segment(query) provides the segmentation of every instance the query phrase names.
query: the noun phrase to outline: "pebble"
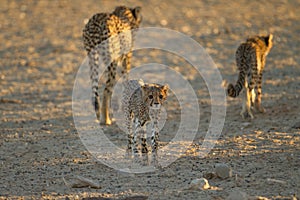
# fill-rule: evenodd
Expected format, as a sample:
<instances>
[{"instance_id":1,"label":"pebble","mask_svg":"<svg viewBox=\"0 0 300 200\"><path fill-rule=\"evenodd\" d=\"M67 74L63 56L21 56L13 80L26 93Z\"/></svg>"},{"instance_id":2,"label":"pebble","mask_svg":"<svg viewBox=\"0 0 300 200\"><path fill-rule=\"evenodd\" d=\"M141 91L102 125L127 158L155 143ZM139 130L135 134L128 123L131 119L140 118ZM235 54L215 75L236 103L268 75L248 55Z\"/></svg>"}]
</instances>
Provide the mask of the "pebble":
<instances>
[{"instance_id":1,"label":"pebble","mask_svg":"<svg viewBox=\"0 0 300 200\"><path fill-rule=\"evenodd\" d=\"M160 21L160 23L162 26L166 26L168 23L168 21L164 19Z\"/></svg>"},{"instance_id":2,"label":"pebble","mask_svg":"<svg viewBox=\"0 0 300 200\"><path fill-rule=\"evenodd\" d=\"M292 127L292 128L296 129L300 129L300 122L295 123Z\"/></svg>"},{"instance_id":3,"label":"pebble","mask_svg":"<svg viewBox=\"0 0 300 200\"><path fill-rule=\"evenodd\" d=\"M232 177L232 170L227 164L223 163L219 163L215 165L215 171L218 177L222 179L226 179L227 178Z\"/></svg>"},{"instance_id":4,"label":"pebble","mask_svg":"<svg viewBox=\"0 0 300 200\"><path fill-rule=\"evenodd\" d=\"M216 173L214 172L206 172L208 173L204 173L203 176L205 178L209 180L210 179L212 179L218 177Z\"/></svg>"},{"instance_id":5,"label":"pebble","mask_svg":"<svg viewBox=\"0 0 300 200\"><path fill-rule=\"evenodd\" d=\"M210 186L207 179L203 178L199 178L201 179L196 179L192 180L190 184L190 188L188 189L196 190L209 189L210 187Z\"/></svg>"}]
</instances>

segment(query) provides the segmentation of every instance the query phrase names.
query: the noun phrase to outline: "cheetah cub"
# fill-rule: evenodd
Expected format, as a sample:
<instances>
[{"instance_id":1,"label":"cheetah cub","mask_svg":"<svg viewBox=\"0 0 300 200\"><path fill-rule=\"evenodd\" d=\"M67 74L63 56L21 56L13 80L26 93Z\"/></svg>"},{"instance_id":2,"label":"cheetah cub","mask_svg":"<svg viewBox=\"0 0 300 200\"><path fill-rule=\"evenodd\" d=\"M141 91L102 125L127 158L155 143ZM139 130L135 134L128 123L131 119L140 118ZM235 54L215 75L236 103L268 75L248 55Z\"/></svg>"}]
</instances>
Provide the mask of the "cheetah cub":
<instances>
[{"instance_id":1,"label":"cheetah cub","mask_svg":"<svg viewBox=\"0 0 300 200\"><path fill-rule=\"evenodd\" d=\"M239 72L238 80L235 85L231 84L228 85L227 92L230 97L237 97L244 87L245 91L245 96L243 100L243 104L241 114L243 118L254 118L252 113L250 109L253 105L256 110L263 113L266 110L261 106L262 86L262 77L267 55L270 51L272 47L272 41L273 35L271 34L266 36L256 36L248 38L246 41L239 46L236 52L236 62Z\"/></svg>"},{"instance_id":2,"label":"cheetah cub","mask_svg":"<svg viewBox=\"0 0 300 200\"><path fill-rule=\"evenodd\" d=\"M127 75L131 65L132 50L135 33L141 22L142 18L140 13L141 7L130 8L123 6L119 6L111 13L98 13L90 18L83 31L83 41L84 47L88 54L90 70L90 77L92 85L92 91L93 93L92 100L97 117L100 121L101 124L110 125L112 122L110 116L110 108L112 92L114 86L118 78L117 75ZM105 87L103 93L102 103L100 111L100 103L99 90L98 92L100 74L99 70L102 63L106 69L104 73L105 81ZM121 73L117 73L117 69L118 63L121 63Z\"/></svg>"},{"instance_id":3,"label":"cheetah cub","mask_svg":"<svg viewBox=\"0 0 300 200\"><path fill-rule=\"evenodd\" d=\"M167 98L169 87L168 85L163 85L151 83L152 84L146 84L141 80L129 80L124 83L124 88L122 102L124 113L126 126L128 133L128 153L132 152L135 156L139 154L138 141L137 141L140 136L141 147L141 151L144 155L148 153L147 143L146 140L147 136L146 131L146 123L151 121L152 130L151 141L152 153L156 156L158 144L159 130L158 124L161 110L161 107ZM132 121L134 124L134 130L132 134Z\"/></svg>"}]
</instances>

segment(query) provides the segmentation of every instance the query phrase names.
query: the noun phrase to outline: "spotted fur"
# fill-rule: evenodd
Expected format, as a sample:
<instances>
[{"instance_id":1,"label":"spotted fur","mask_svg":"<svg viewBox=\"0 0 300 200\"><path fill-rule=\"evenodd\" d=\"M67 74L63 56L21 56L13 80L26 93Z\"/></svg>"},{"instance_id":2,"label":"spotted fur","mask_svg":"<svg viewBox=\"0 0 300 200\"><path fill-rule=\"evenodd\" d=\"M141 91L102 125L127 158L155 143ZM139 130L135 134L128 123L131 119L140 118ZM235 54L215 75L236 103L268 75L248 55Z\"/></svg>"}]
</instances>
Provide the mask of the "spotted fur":
<instances>
[{"instance_id":1,"label":"spotted fur","mask_svg":"<svg viewBox=\"0 0 300 200\"><path fill-rule=\"evenodd\" d=\"M273 35L271 34L267 36L257 36L249 38L243 43L239 46L236 52L236 61L239 72L238 80L235 85L229 83L227 90L227 94L231 97L237 97L245 87L245 97L243 101L243 107L241 113L243 118L254 117L250 109L252 104L259 112L265 112L264 108L261 106L262 84L262 77L267 55L270 51L272 47L272 41Z\"/></svg>"},{"instance_id":2,"label":"spotted fur","mask_svg":"<svg viewBox=\"0 0 300 200\"><path fill-rule=\"evenodd\" d=\"M110 106L112 90L118 78L117 67L120 62L122 66L120 75L127 75L129 70L130 70L132 53L133 41L135 31L134 30L138 28L142 19L140 12L141 8L140 7L130 8L123 6L119 6L111 13L98 13L91 17L83 30L83 41L84 47L87 52L89 58L90 72L90 77L92 84L92 89L93 95L92 99L98 120L100 118L100 123L108 125L112 123L110 116ZM99 83L100 69L102 65L105 70L104 73L106 79L101 108L100 111Z\"/></svg>"},{"instance_id":3,"label":"spotted fur","mask_svg":"<svg viewBox=\"0 0 300 200\"><path fill-rule=\"evenodd\" d=\"M148 149L146 143L146 123L151 122L152 129L151 142L152 152L156 155L158 144L159 129L158 125L161 108L167 97L168 85L152 84L144 84L142 80L129 80L124 84L124 88L122 100L127 131L128 131L128 152L132 151L135 155L139 153L138 148L138 137L142 138L141 139L141 152L148 154ZM134 131L132 134L132 121L134 124Z\"/></svg>"}]
</instances>

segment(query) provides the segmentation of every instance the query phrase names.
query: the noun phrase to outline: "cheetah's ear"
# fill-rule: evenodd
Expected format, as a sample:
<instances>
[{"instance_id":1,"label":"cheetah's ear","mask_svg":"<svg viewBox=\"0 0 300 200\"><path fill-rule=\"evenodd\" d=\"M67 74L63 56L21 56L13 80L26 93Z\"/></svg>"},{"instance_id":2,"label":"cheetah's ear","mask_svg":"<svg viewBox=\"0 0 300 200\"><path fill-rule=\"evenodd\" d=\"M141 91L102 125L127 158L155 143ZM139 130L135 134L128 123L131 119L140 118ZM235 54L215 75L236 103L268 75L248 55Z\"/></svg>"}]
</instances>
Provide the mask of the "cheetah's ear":
<instances>
[{"instance_id":1,"label":"cheetah's ear","mask_svg":"<svg viewBox=\"0 0 300 200\"><path fill-rule=\"evenodd\" d=\"M139 79L138 82L140 86L144 86L145 84L143 80L141 79Z\"/></svg>"},{"instance_id":2,"label":"cheetah's ear","mask_svg":"<svg viewBox=\"0 0 300 200\"><path fill-rule=\"evenodd\" d=\"M167 84L162 86L162 90L166 93L167 93L169 89L169 85Z\"/></svg>"},{"instance_id":3,"label":"cheetah's ear","mask_svg":"<svg viewBox=\"0 0 300 200\"><path fill-rule=\"evenodd\" d=\"M273 37L273 35L271 34L269 34L269 41L272 41Z\"/></svg>"},{"instance_id":4,"label":"cheetah's ear","mask_svg":"<svg viewBox=\"0 0 300 200\"><path fill-rule=\"evenodd\" d=\"M142 91L143 97L146 92L147 94L147 86L148 85L144 84L142 85L141 86Z\"/></svg>"},{"instance_id":5,"label":"cheetah's ear","mask_svg":"<svg viewBox=\"0 0 300 200\"><path fill-rule=\"evenodd\" d=\"M270 34L265 38L265 42L267 46L270 46L272 43L273 36L274 35Z\"/></svg>"},{"instance_id":6,"label":"cheetah's ear","mask_svg":"<svg viewBox=\"0 0 300 200\"><path fill-rule=\"evenodd\" d=\"M141 21L142 17L140 13L141 11L141 7L138 6L132 9L132 13L134 17L137 21Z\"/></svg>"}]
</instances>

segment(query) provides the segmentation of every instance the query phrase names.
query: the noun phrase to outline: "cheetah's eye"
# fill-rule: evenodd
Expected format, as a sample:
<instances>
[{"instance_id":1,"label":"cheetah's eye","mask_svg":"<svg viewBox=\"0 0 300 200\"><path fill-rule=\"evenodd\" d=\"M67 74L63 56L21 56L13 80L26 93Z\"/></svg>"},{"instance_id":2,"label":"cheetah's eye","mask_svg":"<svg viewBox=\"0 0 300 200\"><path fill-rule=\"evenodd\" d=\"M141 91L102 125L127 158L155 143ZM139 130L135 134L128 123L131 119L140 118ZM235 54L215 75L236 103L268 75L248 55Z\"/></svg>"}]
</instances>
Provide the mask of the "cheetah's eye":
<instances>
[{"instance_id":1,"label":"cheetah's eye","mask_svg":"<svg viewBox=\"0 0 300 200\"><path fill-rule=\"evenodd\" d=\"M149 99L153 99L153 95L149 95L148 97Z\"/></svg>"},{"instance_id":2,"label":"cheetah's eye","mask_svg":"<svg viewBox=\"0 0 300 200\"><path fill-rule=\"evenodd\" d=\"M163 97L163 95L159 95L159 98L162 99Z\"/></svg>"}]
</instances>

